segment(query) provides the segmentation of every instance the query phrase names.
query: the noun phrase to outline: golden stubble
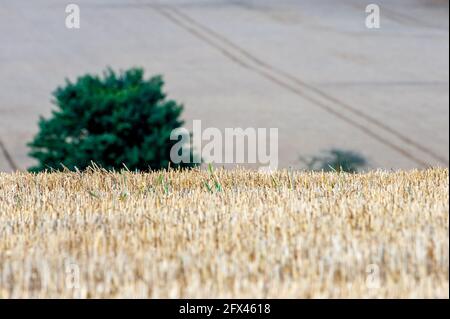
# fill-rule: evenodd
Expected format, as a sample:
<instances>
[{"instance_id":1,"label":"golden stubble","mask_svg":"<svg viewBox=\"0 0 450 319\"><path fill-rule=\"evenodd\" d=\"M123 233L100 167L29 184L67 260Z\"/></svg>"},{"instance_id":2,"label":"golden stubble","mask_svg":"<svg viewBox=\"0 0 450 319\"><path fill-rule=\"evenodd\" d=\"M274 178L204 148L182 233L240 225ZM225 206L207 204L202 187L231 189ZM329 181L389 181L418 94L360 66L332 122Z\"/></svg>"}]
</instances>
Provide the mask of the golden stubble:
<instances>
[{"instance_id":1,"label":"golden stubble","mask_svg":"<svg viewBox=\"0 0 450 319\"><path fill-rule=\"evenodd\" d=\"M218 298L408 298L412 297L449 298L449 177L447 169L435 169L391 172L377 171L361 174L318 173L283 170L270 174L240 169L210 172L201 170L145 173L119 172L113 173L98 169L91 169L83 173L26 173L0 174L0 298Z\"/></svg>"}]
</instances>

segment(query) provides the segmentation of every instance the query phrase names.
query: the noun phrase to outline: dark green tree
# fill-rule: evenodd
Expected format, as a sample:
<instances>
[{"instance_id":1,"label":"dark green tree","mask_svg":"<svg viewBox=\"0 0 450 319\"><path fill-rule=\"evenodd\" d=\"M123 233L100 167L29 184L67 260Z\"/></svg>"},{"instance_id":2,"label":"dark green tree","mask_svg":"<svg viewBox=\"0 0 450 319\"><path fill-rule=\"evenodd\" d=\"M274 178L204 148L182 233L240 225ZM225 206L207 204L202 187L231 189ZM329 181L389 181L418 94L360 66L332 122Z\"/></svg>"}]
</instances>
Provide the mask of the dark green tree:
<instances>
[{"instance_id":1,"label":"dark green tree","mask_svg":"<svg viewBox=\"0 0 450 319\"><path fill-rule=\"evenodd\" d=\"M160 75L145 80L143 69L134 68L123 72L117 73L110 69L106 70L102 76L86 75L79 77L75 83L66 80L66 86L57 88L53 94L56 107L49 119L40 118L39 131L32 142L28 144L31 149L30 155L38 160L38 165L29 169L34 172L52 168L60 171L64 166L71 170L78 169L82 170L94 163L106 169L122 169L124 164L131 170L143 170L167 168L170 163L172 167L190 167L195 164L183 163L176 165L171 163L170 156L171 147L178 142L170 140L170 135L173 130L182 126L183 121L179 119L183 109L182 105L167 99L162 90L164 82Z\"/></svg>"}]
</instances>

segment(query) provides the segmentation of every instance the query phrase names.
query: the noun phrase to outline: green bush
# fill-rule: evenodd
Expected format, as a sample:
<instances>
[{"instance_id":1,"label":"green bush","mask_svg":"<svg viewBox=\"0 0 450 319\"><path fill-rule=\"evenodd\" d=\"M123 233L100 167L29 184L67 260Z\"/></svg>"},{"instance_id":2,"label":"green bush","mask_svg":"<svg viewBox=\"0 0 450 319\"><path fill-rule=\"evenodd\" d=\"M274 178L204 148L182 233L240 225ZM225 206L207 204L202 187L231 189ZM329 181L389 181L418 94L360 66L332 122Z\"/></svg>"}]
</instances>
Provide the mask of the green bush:
<instances>
[{"instance_id":1,"label":"green bush","mask_svg":"<svg viewBox=\"0 0 450 319\"><path fill-rule=\"evenodd\" d=\"M367 164L367 160L363 156L356 152L336 149L332 149L319 156L315 156L308 160L301 158L302 161L306 163L308 169L318 171L330 171L341 172L356 173L360 168L364 168Z\"/></svg>"},{"instance_id":2,"label":"green bush","mask_svg":"<svg viewBox=\"0 0 450 319\"><path fill-rule=\"evenodd\" d=\"M53 102L57 107L49 119L40 118L39 131L32 142L28 144L31 148L30 156L35 157L40 164L29 169L33 171L41 171L49 168L61 170L64 166L71 170L78 169L82 170L94 163L106 169L121 169L125 166L131 170L143 170L167 168L170 162L170 149L177 141L170 140L170 133L184 123L179 119L183 106L171 100L167 100L162 90L164 82L159 75L146 80L142 69L135 68L117 74L109 68L102 76L85 75L77 79L75 83L66 80L66 86L55 89ZM181 166L171 163L173 168ZM182 163L184 167L193 165Z\"/></svg>"}]
</instances>

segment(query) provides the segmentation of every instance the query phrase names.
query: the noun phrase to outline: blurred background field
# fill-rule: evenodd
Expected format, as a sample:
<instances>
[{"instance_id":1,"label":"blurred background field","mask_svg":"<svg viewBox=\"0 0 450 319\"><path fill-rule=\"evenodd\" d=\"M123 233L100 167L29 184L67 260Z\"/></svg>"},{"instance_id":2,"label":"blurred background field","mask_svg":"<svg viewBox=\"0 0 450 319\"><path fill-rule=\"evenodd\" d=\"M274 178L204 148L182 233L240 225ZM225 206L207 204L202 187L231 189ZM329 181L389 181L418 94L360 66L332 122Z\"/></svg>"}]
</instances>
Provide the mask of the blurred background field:
<instances>
[{"instance_id":1,"label":"blurred background field","mask_svg":"<svg viewBox=\"0 0 450 319\"><path fill-rule=\"evenodd\" d=\"M184 119L188 125L195 119L201 119L205 127L279 127L280 167L305 167L299 156L314 156L325 150L334 148L352 150L360 153L372 168L422 168L428 165L448 167L449 137L449 44L448 1L414 0L376 1L381 7L381 29L369 30L364 26L366 1L350 0L261 1L175 0L165 1L135 0L76 0L81 9L81 30L68 30L64 24L66 2L56 0L22 1L5 0L0 5L0 172L26 168L36 163L28 155L27 144L36 132L39 115L49 116L51 108L51 92L67 78L73 79L85 73L99 73L107 66L126 69L133 66L143 66L148 75L164 74L168 95L185 105Z\"/></svg>"}]
</instances>

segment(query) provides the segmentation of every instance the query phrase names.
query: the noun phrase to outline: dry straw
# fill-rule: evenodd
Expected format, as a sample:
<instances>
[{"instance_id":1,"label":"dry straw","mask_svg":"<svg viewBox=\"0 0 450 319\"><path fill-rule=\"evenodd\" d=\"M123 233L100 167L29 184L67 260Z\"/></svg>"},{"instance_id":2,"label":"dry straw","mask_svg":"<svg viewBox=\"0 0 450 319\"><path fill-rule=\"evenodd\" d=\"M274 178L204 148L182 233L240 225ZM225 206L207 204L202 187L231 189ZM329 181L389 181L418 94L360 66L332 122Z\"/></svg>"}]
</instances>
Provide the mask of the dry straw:
<instances>
[{"instance_id":1,"label":"dry straw","mask_svg":"<svg viewBox=\"0 0 450 319\"><path fill-rule=\"evenodd\" d=\"M245 170L171 171L143 174L126 171L113 173L96 168L83 173L0 174L0 298L19 297L74 297L78 298L119 297L226 297L308 298L313 297L449 297L449 177L447 169L401 172L373 172L362 174L315 173L280 171L272 175Z\"/></svg>"}]
</instances>

